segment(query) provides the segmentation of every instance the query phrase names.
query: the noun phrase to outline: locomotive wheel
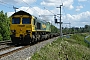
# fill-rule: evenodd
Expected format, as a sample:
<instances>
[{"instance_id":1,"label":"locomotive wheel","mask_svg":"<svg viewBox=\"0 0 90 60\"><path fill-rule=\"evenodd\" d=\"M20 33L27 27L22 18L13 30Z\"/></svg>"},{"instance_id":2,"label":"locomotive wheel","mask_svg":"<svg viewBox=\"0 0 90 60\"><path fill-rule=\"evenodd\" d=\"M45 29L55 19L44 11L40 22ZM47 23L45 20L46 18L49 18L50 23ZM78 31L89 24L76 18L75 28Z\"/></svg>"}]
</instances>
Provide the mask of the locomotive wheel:
<instances>
[{"instance_id":1,"label":"locomotive wheel","mask_svg":"<svg viewBox=\"0 0 90 60\"><path fill-rule=\"evenodd\" d=\"M35 35L33 35L32 38L31 43L34 44L35 44Z\"/></svg>"},{"instance_id":2,"label":"locomotive wheel","mask_svg":"<svg viewBox=\"0 0 90 60\"><path fill-rule=\"evenodd\" d=\"M37 33L35 40L36 38L36 42L39 42L40 41L40 37L42 37L38 34Z\"/></svg>"},{"instance_id":3,"label":"locomotive wheel","mask_svg":"<svg viewBox=\"0 0 90 60\"><path fill-rule=\"evenodd\" d=\"M41 37L38 33L37 40L38 38L38 43L40 41L40 37Z\"/></svg>"},{"instance_id":4,"label":"locomotive wheel","mask_svg":"<svg viewBox=\"0 0 90 60\"><path fill-rule=\"evenodd\" d=\"M37 35L36 34L35 41L37 44L38 40Z\"/></svg>"},{"instance_id":5,"label":"locomotive wheel","mask_svg":"<svg viewBox=\"0 0 90 60\"><path fill-rule=\"evenodd\" d=\"M12 44L16 43L14 42L15 38L12 37L11 40L12 40Z\"/></svg>"},{"instance_id":6,"label":"locomotive wheel","mask_svg":"<svg viewBox=\"0 0 90 60\"><path fill-rule=\"evenodd\" d=\"M29 35L25 36L24 40L25 44L30 44L31 43L31 39Z\"/></svg>"},{"instance_id":7,"label":"locomotive wheel","mask_svg":"<svg viewBox=\"0 0 90 60\"><path fill-rule=\"evenodd\" d=\"M15 35L11 35L11 38L12 44L17 45L15 44L19 44L17 40L14 36Z\"/></svg>"}]
</instances>

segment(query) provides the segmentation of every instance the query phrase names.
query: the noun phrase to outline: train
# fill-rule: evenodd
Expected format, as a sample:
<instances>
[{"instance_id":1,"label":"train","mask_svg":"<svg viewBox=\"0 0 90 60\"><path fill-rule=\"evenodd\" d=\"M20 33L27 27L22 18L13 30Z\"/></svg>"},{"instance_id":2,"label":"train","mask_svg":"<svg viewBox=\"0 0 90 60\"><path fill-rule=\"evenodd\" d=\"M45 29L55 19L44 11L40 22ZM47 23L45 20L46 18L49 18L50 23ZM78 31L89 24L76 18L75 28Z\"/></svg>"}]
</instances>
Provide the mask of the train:
<instances>
[{"instance_id":1,"label":"train","mask_svg":"<svg viewBox=\"0 0 90 60\"><path fill-rule=\"evenodd\" d=\"M47 22L35 16L31 15L31 14L21 10L17 12L15 12L15 13L11 15L10 20L10 27L11 35L10 35L12 43L15 44L27 44L34 43L40 41L44 39L48 39L52 37L51 30L51 26L50 22Z\"/></svg>"}]
</instances>

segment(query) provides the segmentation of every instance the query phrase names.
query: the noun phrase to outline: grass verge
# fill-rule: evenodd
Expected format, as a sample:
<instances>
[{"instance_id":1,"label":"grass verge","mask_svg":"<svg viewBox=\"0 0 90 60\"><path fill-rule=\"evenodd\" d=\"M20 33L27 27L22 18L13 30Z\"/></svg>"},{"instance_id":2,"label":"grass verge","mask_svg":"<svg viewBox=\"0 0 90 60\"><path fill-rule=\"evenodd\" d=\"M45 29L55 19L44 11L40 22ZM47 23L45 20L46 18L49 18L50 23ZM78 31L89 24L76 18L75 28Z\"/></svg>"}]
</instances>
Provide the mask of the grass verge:
<instances>
[{"instance_id":1,"label":"grass verge","mask_svg":"<svg viewBox=\"0 0 90 60\"><path fill-rule=\"evenodd\" d=\"M62 38L58 38L55 42L54 40L52 43L46 45L45 47L41 48L41 50L36 52L37 53L33 53L35 54L31 57L31 60L89 60L90 58L90 47L89 49L86 43L84 43L84 36L86 35L82 34L75 34L73 35L69 38L65 38L65 37L61 39Z\"/></svg>"}]
</instances>

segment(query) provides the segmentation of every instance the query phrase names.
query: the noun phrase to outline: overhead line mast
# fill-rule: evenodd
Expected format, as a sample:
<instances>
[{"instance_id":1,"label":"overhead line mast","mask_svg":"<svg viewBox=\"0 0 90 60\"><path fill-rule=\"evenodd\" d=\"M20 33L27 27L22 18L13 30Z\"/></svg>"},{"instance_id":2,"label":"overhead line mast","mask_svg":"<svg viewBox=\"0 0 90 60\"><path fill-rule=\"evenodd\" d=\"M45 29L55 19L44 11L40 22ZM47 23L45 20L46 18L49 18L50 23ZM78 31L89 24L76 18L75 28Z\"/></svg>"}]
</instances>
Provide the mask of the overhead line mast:
<instances>
[{"instance_id":1,"label":"overhead line mast","mask_svg":"<svg viewBox=\"0 0 90 60\"><path fill-rule=\"evenodd\" d=\"M59 13L60 17L60 23L59 21L60 25L60 37L62 37L62 28L61 23L62 25L61 19L61 6L63 6L63 5L64 4L60 5L60 7L56 7L59 8L60 8L60 15ZM57 20L56 23L58 23Z\"/></svg>"}]
</instances>

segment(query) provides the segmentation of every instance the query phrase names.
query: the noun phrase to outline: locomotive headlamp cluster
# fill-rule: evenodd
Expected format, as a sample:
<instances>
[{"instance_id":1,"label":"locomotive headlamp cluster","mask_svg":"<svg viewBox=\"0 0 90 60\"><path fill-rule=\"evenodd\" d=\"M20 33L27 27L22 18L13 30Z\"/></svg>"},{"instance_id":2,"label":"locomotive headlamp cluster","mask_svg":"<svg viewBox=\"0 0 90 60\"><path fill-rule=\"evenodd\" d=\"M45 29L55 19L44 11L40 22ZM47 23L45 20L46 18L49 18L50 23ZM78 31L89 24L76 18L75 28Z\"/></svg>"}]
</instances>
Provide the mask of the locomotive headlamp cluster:
<instances>
[{"instance_id":1,"label":"locomotive headlamp cluster","mask_svg":"<svg viewBox=\"0 0 90 60\"><path fill-rule=\"evenodd\" d=\"M11 30L12 33L15 33L17 31L15 30Z\"/></svg>"},{"instance_id":2,"label":"locomotive headlamp cluster","mask_svg":"<svg viewBox=\"0 0 90 60\"><path fill-rule=\"evenodd\" d=\"M30 33L30 30L26 30L26 33Z\"/></svg>"}]
</instances>

